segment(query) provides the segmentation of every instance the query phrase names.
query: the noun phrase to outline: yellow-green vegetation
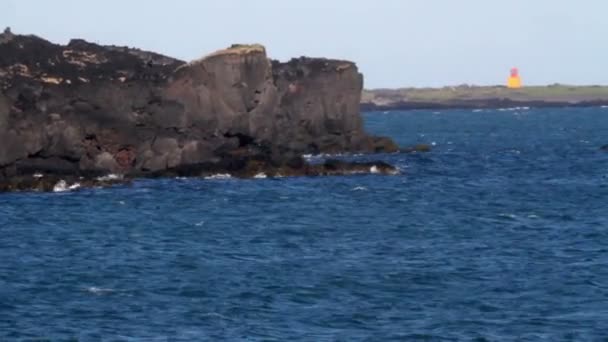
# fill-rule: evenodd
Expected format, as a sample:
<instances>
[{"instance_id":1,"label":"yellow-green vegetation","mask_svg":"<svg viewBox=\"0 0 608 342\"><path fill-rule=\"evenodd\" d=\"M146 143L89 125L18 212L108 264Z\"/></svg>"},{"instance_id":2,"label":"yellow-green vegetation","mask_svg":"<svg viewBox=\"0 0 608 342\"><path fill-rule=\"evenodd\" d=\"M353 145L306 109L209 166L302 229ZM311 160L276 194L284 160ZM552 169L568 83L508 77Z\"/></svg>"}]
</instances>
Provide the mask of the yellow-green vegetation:
<instances>
[{"instance_id":1,"label":"yellow-green vegetation","mask_svg":"<svg viewBox=\"0 0 608 342\"><path fill-rule=\"evenodd\" d=\"M255 52L260 52L265 53L265 47L260 44L234 44L228 48L216 51L206 56L206 58L210 57L223 55L230 54L240 55L247 54Z\"/></svg>"},{"instance_id":2,"label":"yellow-green vegetation","mask_svg":"<svg viewBox=\"0 0 608 342\"><path fill-rule=\"evenodd\" d=\"M461 86L437 88L416 88L382 89L364 90L362 96L362 103L374 103L380 105L398 102L443 102L492 99L509 99L515 101L573 102L601 100L608 100L608 86L575 86L557 84L545 86L530 86L517 89L509 89L503 86Z\"/></svg>"},{"instance_id":3,"label":"yellow-green vegetation","mask_svg":"<svg viewBox=\"0 0 608 342\"><path fill-rule=\"evenodd\" d=\"M227 48L216 51L203 57L199 59L192 60L192 61L177 68L177 70L183 69L189 66L198 65L204 61L215 57L229 55L244 55L252 53L259 52L265 54L266 51L264 46L260 44L235 44Z\"/></svg>"}]
</instances>

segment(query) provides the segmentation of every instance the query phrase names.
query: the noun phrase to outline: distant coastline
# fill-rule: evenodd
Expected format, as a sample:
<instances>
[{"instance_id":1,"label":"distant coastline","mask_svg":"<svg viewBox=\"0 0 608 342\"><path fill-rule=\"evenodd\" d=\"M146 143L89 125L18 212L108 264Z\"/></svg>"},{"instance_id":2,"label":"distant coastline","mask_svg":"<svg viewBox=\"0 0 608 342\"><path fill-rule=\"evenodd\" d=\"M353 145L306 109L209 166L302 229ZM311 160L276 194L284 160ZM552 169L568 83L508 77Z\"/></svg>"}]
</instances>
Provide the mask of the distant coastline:
<instances>
[{"instance_id":1,"label":"distant coastline","mask_svg":"<svg viewBox=\"0 0 608 342\"><path fill-rule=\"evenodd\" d=\"M531 86L518 89L509 89L504 86L472 86L464 85L452 87L434 88L418 88L378 89L364 90L362 94L361 111L413 110L420 109L491 109L515 107L532 107L536 108L549 107L583 107L608 105L608 86L574 86L558 84L544 86Z\"/></svg>"}]
</instances>

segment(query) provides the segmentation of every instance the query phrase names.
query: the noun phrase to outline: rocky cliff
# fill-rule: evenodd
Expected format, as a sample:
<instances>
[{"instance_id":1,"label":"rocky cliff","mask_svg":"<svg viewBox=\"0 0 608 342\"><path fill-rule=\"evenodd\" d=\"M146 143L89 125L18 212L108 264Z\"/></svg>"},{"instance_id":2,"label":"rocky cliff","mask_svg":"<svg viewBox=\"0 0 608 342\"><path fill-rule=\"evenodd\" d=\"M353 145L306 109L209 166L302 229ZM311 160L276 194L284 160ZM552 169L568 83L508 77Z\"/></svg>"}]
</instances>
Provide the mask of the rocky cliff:
<instances>
[{"instance_id":1,"label":"rocky cliff","mask_svg":"<svg viewBox=\"0 0 608 342\"><path fill-rule=\"evenodd\" d=\"M190 63L153 53L125 47L102 46L81 40L72 40L65 46L54 44L36 36L13 35L8 29L0 38L0 180L37 173L81 176L117 173L132 175L157 175L182 169L195 174L206 171L248 169L254 160L259 167L278 167L301 168L303 162L299 156L304 153L356 151L369 152L394 151L398 148L390 139L371 137L364 132L359 107L362 85L362 76L353 62L303 57L285 63L269 60L262 45L235 45Z\"/></svg>"}]
</instances>

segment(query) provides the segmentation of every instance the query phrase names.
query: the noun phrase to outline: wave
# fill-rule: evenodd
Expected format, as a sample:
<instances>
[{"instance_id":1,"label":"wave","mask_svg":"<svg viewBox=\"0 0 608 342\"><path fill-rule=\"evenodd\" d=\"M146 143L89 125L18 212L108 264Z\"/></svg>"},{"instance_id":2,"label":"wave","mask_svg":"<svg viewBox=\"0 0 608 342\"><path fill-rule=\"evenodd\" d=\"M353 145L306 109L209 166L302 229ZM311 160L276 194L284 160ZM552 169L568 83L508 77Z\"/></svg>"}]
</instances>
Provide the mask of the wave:
<instances>
[{"instance_id":1,"label":"wave","mask_svg":"<svg viewBox=\"0 0 608 342\"><path fill-rule=\"evenodd\" d=\"M53 188L53 192L63 192L75 190L81 187L80 183L75 183L71 185L67 185L69 184L64 180L60 180L55 184Z\"/></svg>"},{"instance_id":2,"label":"wave","mask_svg":"<svg viewBox=\"0 0 608 342\"><path fill-rule=\"evenodd\" d=\"M313 160L316 159L333 158L342 157L359 157L365 155L362 153L333 153L335 154L327 153L321 153L319 154L303 154L302 157L303 158L307 161Z\"/></svg>"},{"instance_id":3,"label":"wave","mask_svg":"<svg viewBox=\"0 0 608 342\"><path fill-rule=\"evenodd\" d=\"M518 216L512 213L500 213L496 216L507 219L515 220L519 217Z\"/></svg>"},{"instance_id":4,"label":"wave","mask_svg":"<svg viewBox=\"0 0 608 342\"><path fill-rule=\"evenodd\" d=\"M526 110L530 110L530 107L524 106L522 107L513 107L499 108L496 110L501 111L511 111Z\"/></svg>"},{"instance_id":5,"label":"wave","mask_svg":"<svg viewBox=\"0 0 608 342\"><path fill-rule=\"evenodd\" d=\"M115 290L114 289L106 288L102 288L93 286L91 287L87 287L85 290L88 292L95 294L101 294L115 292Z\"/></svg>"},{"instance_id":6,"label":"wave","mask_svg":"<svg viewBox=\"0 0 608 342\"><path fill-rule=\"evenodd\" d=\"M108 181L117 180L121 180L125 177L123 175L119 174L108 174L108 175L97 177L96 180L101 181Z\"/></svg>"},{"instance_id":7,"label":"wave","mask_svg":"<svg viewBox=\"0 0 608 342\"><path fill-rule=\"evenodd\" d=\"M204 179L210 180L217 179L229 179L233 177L229 174L215 174L213 175L204 177Z\"/></svg>"}]
</instances>

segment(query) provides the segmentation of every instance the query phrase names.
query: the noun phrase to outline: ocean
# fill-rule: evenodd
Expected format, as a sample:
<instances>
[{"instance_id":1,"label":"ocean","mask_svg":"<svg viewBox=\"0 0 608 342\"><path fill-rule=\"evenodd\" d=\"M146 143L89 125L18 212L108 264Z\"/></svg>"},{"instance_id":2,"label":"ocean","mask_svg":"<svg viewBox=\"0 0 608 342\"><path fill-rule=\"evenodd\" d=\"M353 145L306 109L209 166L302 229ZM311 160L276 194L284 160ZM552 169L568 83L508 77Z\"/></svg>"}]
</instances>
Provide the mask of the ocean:
<instances>
[{"instance_id":1,"label":"ocean","mask_svg":"<svg viewBox=\"0 0 608 342\"><path fill-rule=\"evenodd\" d=\"M608 108L529 109L515 108L499 110L456 110L363 113L369 132L392 137L403 146L425 143L434 146L430 153L342 156L347 159L388 161L401 169L400 175L357 175L336 177L255 179L171 179L139 180L131 185L57 193L0 193L0 341L372 341L608 341L608 154L598 148L608 143Z\"/></svg>"}]
</instances>

